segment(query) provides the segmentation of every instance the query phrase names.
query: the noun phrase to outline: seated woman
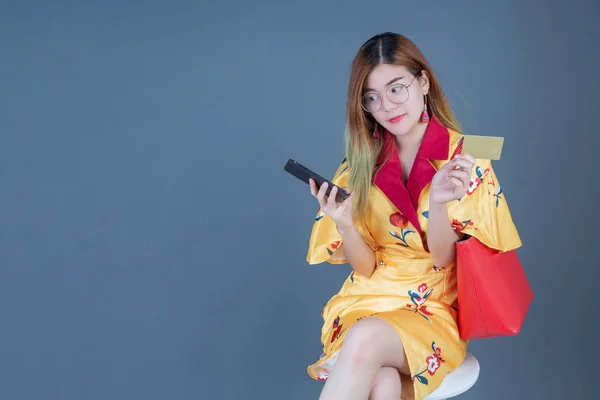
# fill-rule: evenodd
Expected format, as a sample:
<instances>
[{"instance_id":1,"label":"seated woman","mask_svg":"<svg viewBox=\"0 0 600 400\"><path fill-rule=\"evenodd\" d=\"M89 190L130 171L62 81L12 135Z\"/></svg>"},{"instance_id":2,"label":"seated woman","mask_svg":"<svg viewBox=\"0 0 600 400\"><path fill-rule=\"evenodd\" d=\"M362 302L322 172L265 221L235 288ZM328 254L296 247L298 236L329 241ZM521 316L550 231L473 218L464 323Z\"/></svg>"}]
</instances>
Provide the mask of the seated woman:
<instances>
[{"instance_id":1,"label":"seated woman","mask_svg":"<svg viewBox=\"0 0 600 400\"><path fill-rule=\"evenodd\" d=\"M336 188L326 197L326 184L319 188L311 180L311 192L318 200L320 207L311 234L307 259L309 263L349 263L353 269L337 294L323 308L322 357L307 369L312 378L326 380L320 399L329 400L423 398L440 386L445 375L461 364L466 356L467 342L461 340L457 325L456 242L464 235L471 235L489 247L503 251L519 247L521 242L490 161L461 154L463 135L438 82L425 58L413 42L400 34L386 33L371 38L359 50L352 64L347 105L346 156L335 173L332 183L350 190L351 196L341 203L335 201Z\"/></svg>"}]
</instances>

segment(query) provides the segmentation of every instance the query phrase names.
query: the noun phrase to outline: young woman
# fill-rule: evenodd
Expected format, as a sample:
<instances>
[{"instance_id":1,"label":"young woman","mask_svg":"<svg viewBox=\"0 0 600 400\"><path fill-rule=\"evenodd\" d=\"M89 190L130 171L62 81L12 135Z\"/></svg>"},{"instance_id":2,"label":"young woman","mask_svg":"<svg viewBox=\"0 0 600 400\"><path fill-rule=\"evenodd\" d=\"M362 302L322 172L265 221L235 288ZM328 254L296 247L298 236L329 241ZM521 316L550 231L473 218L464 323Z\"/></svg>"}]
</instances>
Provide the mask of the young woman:
<instances>
[{"instance_id":1,"label":"young woman","mask_svg":"<svg viewBox=\"0 0 600 400\"><path fill-rule=\"evenodd\" d=\"M489 247L502 251L518 248L521 242L490 161L461 154L463 135L440 86L425 58L413 42L400 34L386 33L371 38L359 50L352 64L347 107L346 155L334 176L332 183L350 190L351 196L341 203L335 201L336 188L326 197L326 184L319 188L311 181L311 192L318 200L320 208L311 233L307 258L308 263L349 263L353 269L340 290L324 307L322 336L323 354L307 371L312 378L326 380L320 399L327 400L424 398L440 385L446 374L460 365L466 355L467 343L460 338L457 323L457 293L455 263L455 243L464 235L470 235Z\"/></svg>"}]
</instances>

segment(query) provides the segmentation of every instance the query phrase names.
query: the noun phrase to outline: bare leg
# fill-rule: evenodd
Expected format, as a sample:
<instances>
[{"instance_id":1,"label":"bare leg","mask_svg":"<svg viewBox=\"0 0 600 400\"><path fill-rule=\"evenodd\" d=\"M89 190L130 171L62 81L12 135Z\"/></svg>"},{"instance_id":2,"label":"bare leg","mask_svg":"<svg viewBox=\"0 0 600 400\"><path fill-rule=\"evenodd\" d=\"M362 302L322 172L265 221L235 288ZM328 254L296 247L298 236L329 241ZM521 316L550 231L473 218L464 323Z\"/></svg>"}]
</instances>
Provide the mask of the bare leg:
<instances>
[{"instance_id":1,"label":"bare leg","mask_svg":"<svg viewBox=\"0 0 600 400\"><path fill-rule=\"evenodd\" d=\"M377 373L383 367L394 367L402 373L409 375L410 373L403 346L397 333L392 326L383 320L375 317L369 317L361 320L352 326L348 332L333 370L329 376L321 393L320 400L367 400Z\"/></svg>"},{"instance_id":2,"label":"bare leg","mask_svg":"<svg viewBox=\"0 0 600 400\"><path fill-rule=\"evenodd\" d=\"M414 388L412 380L410 374L409 375L401 374L401 378L402 398L404 400L414 400Z\"/></svg>"},{"instance_id":3,"label":"bare leg","mask_svg":"<svg viewBox=\"0 0 600 400\"><path fill-rule=\"evenodd\" d=\"M400 375L397 369L392 367L381 367L375 377L369 397L369 400L399 400L401 396L402 391Z\"/></svg>"}]
</instances>

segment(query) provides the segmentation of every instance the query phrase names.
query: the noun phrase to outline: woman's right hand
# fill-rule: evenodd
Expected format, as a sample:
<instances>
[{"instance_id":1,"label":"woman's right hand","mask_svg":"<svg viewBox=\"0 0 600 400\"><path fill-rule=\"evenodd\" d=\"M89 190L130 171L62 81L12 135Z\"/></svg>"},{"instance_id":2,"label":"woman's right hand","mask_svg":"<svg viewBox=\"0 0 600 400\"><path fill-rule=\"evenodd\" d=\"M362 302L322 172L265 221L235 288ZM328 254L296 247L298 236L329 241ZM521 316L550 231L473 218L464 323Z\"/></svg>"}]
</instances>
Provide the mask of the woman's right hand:
<instances>
[{"instance_id":1,"label":"woman's right hand","mask_svg":"<svg viewBox=\"0 0 600 400\"><path fill-rule=\"evenodd\" d=\"M336 186L333 187L328 197L326 193L328 185L327 181L320 186L317 190L316 182L311 178L309 183L310 187L311 193L318 201L322 212L329 216L336 224L339 230L350 229L354 223L352 217L352 201L353 193L341 203L337 203L335 199L338 190Z\"/></svg>"}]
</instances>

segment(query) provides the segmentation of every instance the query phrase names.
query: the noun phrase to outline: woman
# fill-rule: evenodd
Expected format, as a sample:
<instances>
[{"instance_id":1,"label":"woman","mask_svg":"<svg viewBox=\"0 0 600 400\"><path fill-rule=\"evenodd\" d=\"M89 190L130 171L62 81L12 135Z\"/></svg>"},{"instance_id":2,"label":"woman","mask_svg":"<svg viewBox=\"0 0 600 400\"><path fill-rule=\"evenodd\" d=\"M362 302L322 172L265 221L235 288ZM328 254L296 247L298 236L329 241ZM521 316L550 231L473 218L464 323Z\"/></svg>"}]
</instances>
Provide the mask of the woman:
<instances>
[{"instance_id":1,"label":"woman","mask_svg":"<svg viewBox=\"0 0 600 400\"><path fill-rule=\"evenodd\" d=\"M438 387L446 374L460 365L466 355L467 343L460 338L457 325L457 293L455 263L455 243L464 235L473 236L489 247L502 251L518 248L521 242L490 161L461 154L463 135L439 84L426 60L415 44L401 34L385 33L371 38L359 50L352 64L347 107L346 155L331 181L336 185L348 188L352 195L340 204L335 202L336 188L326 197L326 184L319 188L311 181L311 193L318 199L320 206L311 234L307 259L309 263L349 263L353 269L340 290L323 309L324 324L322 331L323 355L307 371L312 378L326 380L320 399L390 399L409 398L422 399Z\"/></svg>"}]
</instances>

